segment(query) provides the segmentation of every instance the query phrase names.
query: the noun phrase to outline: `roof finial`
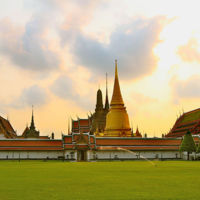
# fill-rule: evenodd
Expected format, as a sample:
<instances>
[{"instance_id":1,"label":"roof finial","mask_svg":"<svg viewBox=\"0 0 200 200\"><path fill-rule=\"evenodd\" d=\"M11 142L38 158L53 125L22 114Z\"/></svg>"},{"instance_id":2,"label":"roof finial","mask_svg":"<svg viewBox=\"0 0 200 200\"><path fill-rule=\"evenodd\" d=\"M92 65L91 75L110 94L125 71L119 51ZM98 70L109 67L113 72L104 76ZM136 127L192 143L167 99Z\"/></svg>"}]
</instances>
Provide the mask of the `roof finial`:
<instances>
[{"instance_id":1,"label":"roof finial","mask_svg":"<svg viewBox=\"0 0 200 200\"><path fill-rule=\"evenodd\" d=\"M34 119L34 108L32 104L32 116L30 129L31 129L35 130Z\"/></svg>"},{"instance_id":2,"label":"roof finial","mask_svg":"<svg viewBox=\"0 0 200 200\"><path fill-rule=\"evenodd\" d=\"M118 68L117 63L117 59L115 59L115 77L118 77L118 71L117 66Z\"/></svg>"},{"instance_id":3,"label":"roof finial","mask_svg":"<svg viewBox=\"0 0 200 200\"><path fill-rule=\"evenodd\" d=\"M9 114L7 114L7 121L11 121L9 119Z\"/></svg>"},{"instance_id":4,"label":"roof finial","mask_svg":"<svg viewBox=\"0 0 200 200\"><path fill-rule=\"evenodd\" d=\"M182 111L184 115L184 108L182 106Z\"/></svg>"},{"instance_id":5,"label":"roof finial","mask_svg":"<svg viewBox=\"0 0 200 200\"><path fill-rule=\"evenodd\" d=\"M106 110L109 110L109 106L108 93L108 87L107 76L107 72L106 74L106 94L105 107Z\"/></svg>"},{"instance_id":6,"label":"roof finial","mask_svg":"<svg viewBox=\"0 0 200 200\"><path fill-rule=\"evenodd\" d=\"M107 71L106 73L106 90L107 88Z\"/></svg>"},{"instance_id":7,"label":"roof finial","mask_svg":"<svg viewBox=\"0 0 200 200\"><path fill-rule=\"evenodd\" d=\"M68 136L70 133L70 119L68 117Z\"/></svg>"}]
</instances>

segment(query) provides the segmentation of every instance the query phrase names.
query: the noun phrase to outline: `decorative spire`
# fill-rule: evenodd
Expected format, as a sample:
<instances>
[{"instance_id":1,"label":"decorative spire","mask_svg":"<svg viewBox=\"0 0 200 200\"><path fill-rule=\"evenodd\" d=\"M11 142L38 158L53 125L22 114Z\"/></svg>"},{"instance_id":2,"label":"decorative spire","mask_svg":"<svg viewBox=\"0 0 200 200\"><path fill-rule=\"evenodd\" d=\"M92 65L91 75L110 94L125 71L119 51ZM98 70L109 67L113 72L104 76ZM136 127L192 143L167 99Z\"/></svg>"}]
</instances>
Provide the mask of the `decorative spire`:
<instances>
[{"instance_id":1,"label":"decorative spire","mask_svg":"<svg viewBox=\"0 0 200 200\"><path fill-rule=\"evenodd\" d=\"M119 83L118 74L117 64L117 60L115 60L115 79L113 91L113 94L111 102L111 106L114 105L122 105L124 106L123 98L122 97Z\"/></svg>"},{"instance_id":2,"label":"decorative spire","mask_svg":"<svg viewBox=\"0 0 200 200\"><path fill-rule=\"evenodd\" d=\"M102 91L99 89L97 92L97 96L96 109L95 108L96 112L98 110L102 110L103 108L103 104L102 95Z\"/></svg>"},{"instance_id":3,"label":"decorative spire","mask_svg":"<svg viewBox=\"0 0 200 200\"><path fill-rule=\"evenodd\" d=\"M105 104L105 108L108 112L109 108L109 104L108 93L108 89L107 76L107 72L106 75L106 95Z\"/></svg>"},{"instance_id":4,"label":"decorative spire","mask_svg":"<svg viewBox=\"0 0 200 200\"><path fill-rule=\"evenodd\" d=\"M68 117L68 135L70 135L70 119Z\"/></svg>"},{"instance_id":5,"label":"decorative spire","mask_svg":"<svg viewBox=\"0 0 200 200\"><path fill-rule=\"evenodd\" d=\"M135 132L135 137L142 137L141 133L140 133L137 125L136 134Z\"/></svg>"},{"instance_id":6,"label":"decorative spire","mask_svg":"<svg viewBox=\"0 0 200 200\"><path fill-rule=\"evenodd\" d=\"M32 106L32 116L30 128L31 129L35 130L34 118L33 105Z\"/></svg>"}]
</instances>

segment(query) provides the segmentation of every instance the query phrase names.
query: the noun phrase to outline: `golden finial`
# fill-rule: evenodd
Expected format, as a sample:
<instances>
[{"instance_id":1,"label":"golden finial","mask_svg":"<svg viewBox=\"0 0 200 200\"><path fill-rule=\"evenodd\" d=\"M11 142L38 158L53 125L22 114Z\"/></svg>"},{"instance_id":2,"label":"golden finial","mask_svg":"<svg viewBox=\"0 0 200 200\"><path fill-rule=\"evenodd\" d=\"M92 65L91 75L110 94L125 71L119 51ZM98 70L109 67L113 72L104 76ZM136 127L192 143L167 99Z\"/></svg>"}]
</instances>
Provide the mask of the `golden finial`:
<instances>
[{"instance_id":1,"label":"golden finial","mask_svg":"<svg viewBox=\"0 0 200 200\"><path fill-rule=\"evenodd\" d=\"M115 77L118 77L118 70L117 67L118 69L117 63L117 59L115 59Z\"/></svg>"}]
</instances>

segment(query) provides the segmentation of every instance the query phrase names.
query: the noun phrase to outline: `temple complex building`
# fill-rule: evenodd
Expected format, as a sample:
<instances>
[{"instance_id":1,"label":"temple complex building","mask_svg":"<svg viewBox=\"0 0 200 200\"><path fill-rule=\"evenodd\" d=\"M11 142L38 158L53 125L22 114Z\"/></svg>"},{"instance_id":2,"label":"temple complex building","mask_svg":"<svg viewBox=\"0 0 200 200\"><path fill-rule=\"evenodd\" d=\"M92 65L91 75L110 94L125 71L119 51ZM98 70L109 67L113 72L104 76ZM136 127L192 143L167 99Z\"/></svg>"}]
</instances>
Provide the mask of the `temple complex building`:
<instances>
[{"instance_id":1,"label":"temple complex building","mask_svg":"<svg viewBox=\"0 0 200 200\"><path fill-rule=\"evenodd\" d=\"M92 116L92 120L91 133L97 135L104 132L106 124L106 118L108 111L109 113L109 107L108 96L107 87L106 89L106 96L105 107L103 107L102 92L100 89L97 92L97 101L95 111L93 115Z\"/></svg>"},{"instance_id":2,"label":"temple complex building","mask_svg":"<svg viewBox=\"0 0 200 200\"><path fill-rule=\"evenodd\" d=\"M102 91L99 89L98 88L96 99L96 105L95 112L89 116L88 117L87 119L82 119L78 117L77 116L77 120L73 120L72 118L72 126L71 133L90 133L91 135L95 135L97 136L102 135L103 131L104 132L106 124L106 116L109 111L109 102L108 98L107 79L107 74L106 76L106 92L105 105L103 105L103 98Z\"/></svg>"},{"instance_id":3,"label":"temple complex building","mask_svg":"<svg viewBox=\"0 0 200 200\"><path fill-rule=\"evenodd\" d=\"M32 109L32 114L30 126L29 128L28 125L26 127L22 134L23 135L17 136L17 138L22 139L32 139L30 138L39 139L50 139L49 136L40 136L40 132L36 130L34 119L34 115L33 108Z\"/></svg>"},{"instance_id":4,"label":"temple complex building","mask_svg":"<svg viewBox=\"0 0 200 200\"><path fill-rule=\"evenodd\" d=\"M68 134L81 133L89 133L91 128L91 122L92 124L91 117L88 116L88 119L82 119L78 117L77 120L73 120L72 118L72 128L70 133L70 130Z\"/></svg>"},{"instance_id":5,"label":"temple complex building","mask_svg":"<svg viewBox=\"0 0 200 200\"><path fill-rule=\"evenodd\" d=\"M132 135L135 137L143 138L142 137L142 135L139 131L138 126L136 130L136 132Z\"/></svg>"},{"instance_id":6,"label":"temple complex building","mask_svg":"<svg viewBox=\"0 0 200 200\"><path fill-rule=\"evenodd\" d=\"M127 113L126 108L124 105L124 102L121 93L119 82L117 66L117 60L115 60L115 79L114 83L113 94L110 106L110 109L106 117L106 127L104 132L104 136L107 137L129 137L133 136L131 130L129 122L129 118Z\"/></svg>"},{"instance_id":7,"label":"temple complex building","mask_svg":"<svg viewBox=\"0 0 200 200\"><path fill-rule=\"evenodd\" d=\"M200 108L182 114L176 121L173 127L170 131L166 136L167 137L180 137L184 136L187 132L188 131L189 131L194 135L199 135L200 133Z\"/></svg>"},{"instance_id":8,"label":"temple complex building","mask_svg":"<svg viewBox=\"0 0 200 200\"><path fill-rule=\"evenodd\" d=\"M39 131L36 130L34 120L33 109L32 111L32 115L30 127L27 126L24 131L22 135L23 138L39 138L39 133L40 135Z\"/></svg>"},{"instance_id":9,"label":"temple complex building","mask_svg":"<svg viewBox=\"0 0 200 200\"><path fill-rule=\"evenodd\" d=\"M62 134L62 139L54 139L54 133L51 138L47 136L40 136L40 132L36 130L34 119L34 114L32 109L32 114L30 126L27 126L21 135L17 135L9 121L0 116L0 159L60 159L68 161L87 161L110 160L128 160L151 159L158 159L162 160L167 159L181 159L185 156L178 150L182 141L182 137L188 130L192 132L195 143L198 145L200 141L200 109L198 109L185 113L178 118L170 132L163 138L151 138L143 137L138 128L138 126L134 133L130 126L128 114L125 107L120 88L117 66L117 61L115 61L115 77L112 97L110 105L108 99L107 83L106 86L106 90L105 105L103 105L103 98L102 91L99 89L97 93L96 105L95 112L91 114L88 118L84 119L78 117L76 121L72 119L71 130L68 126L68 133Z\"/></svg>"},{"instance_id":10,"label":"temple complex building","mask_svg":"<svg viewBox=\"0 0 200 200\"><path fill-rule=\"evenodd\" d=\"M15 138L17 137L16 133L13 128L9 121L9 120L6 119L0 116L0 139L3 138Z\"/></svg>"}]
</instances>

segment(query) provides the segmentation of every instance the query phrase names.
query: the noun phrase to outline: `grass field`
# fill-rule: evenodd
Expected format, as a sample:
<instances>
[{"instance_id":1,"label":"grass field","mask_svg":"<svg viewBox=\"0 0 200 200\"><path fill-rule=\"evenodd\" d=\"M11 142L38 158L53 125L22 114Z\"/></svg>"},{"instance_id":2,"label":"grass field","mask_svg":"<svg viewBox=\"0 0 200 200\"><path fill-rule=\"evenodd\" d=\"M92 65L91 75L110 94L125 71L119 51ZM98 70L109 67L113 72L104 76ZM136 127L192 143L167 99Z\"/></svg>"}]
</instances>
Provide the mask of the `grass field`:
<instances>
[{"instance_id":1,"label":"grass field","mask_svg":"<svg viewBox=\"0 0 200 200\"><path fill-rule=\"evenodd\" d=\"M0 200L20 200L24 199L31 200L47 200L84 199L92 199L96 200L101 199L112 199L157 200L174 200L178 199L183 200L187 200L200 199L200 162L194 161L156 161L156 167L145 161L113 162L79 162L79 163L52 161L45 162L41 161L23 161L19 162L15 161L0 161Z\"/></svg>"}]
</instances>

